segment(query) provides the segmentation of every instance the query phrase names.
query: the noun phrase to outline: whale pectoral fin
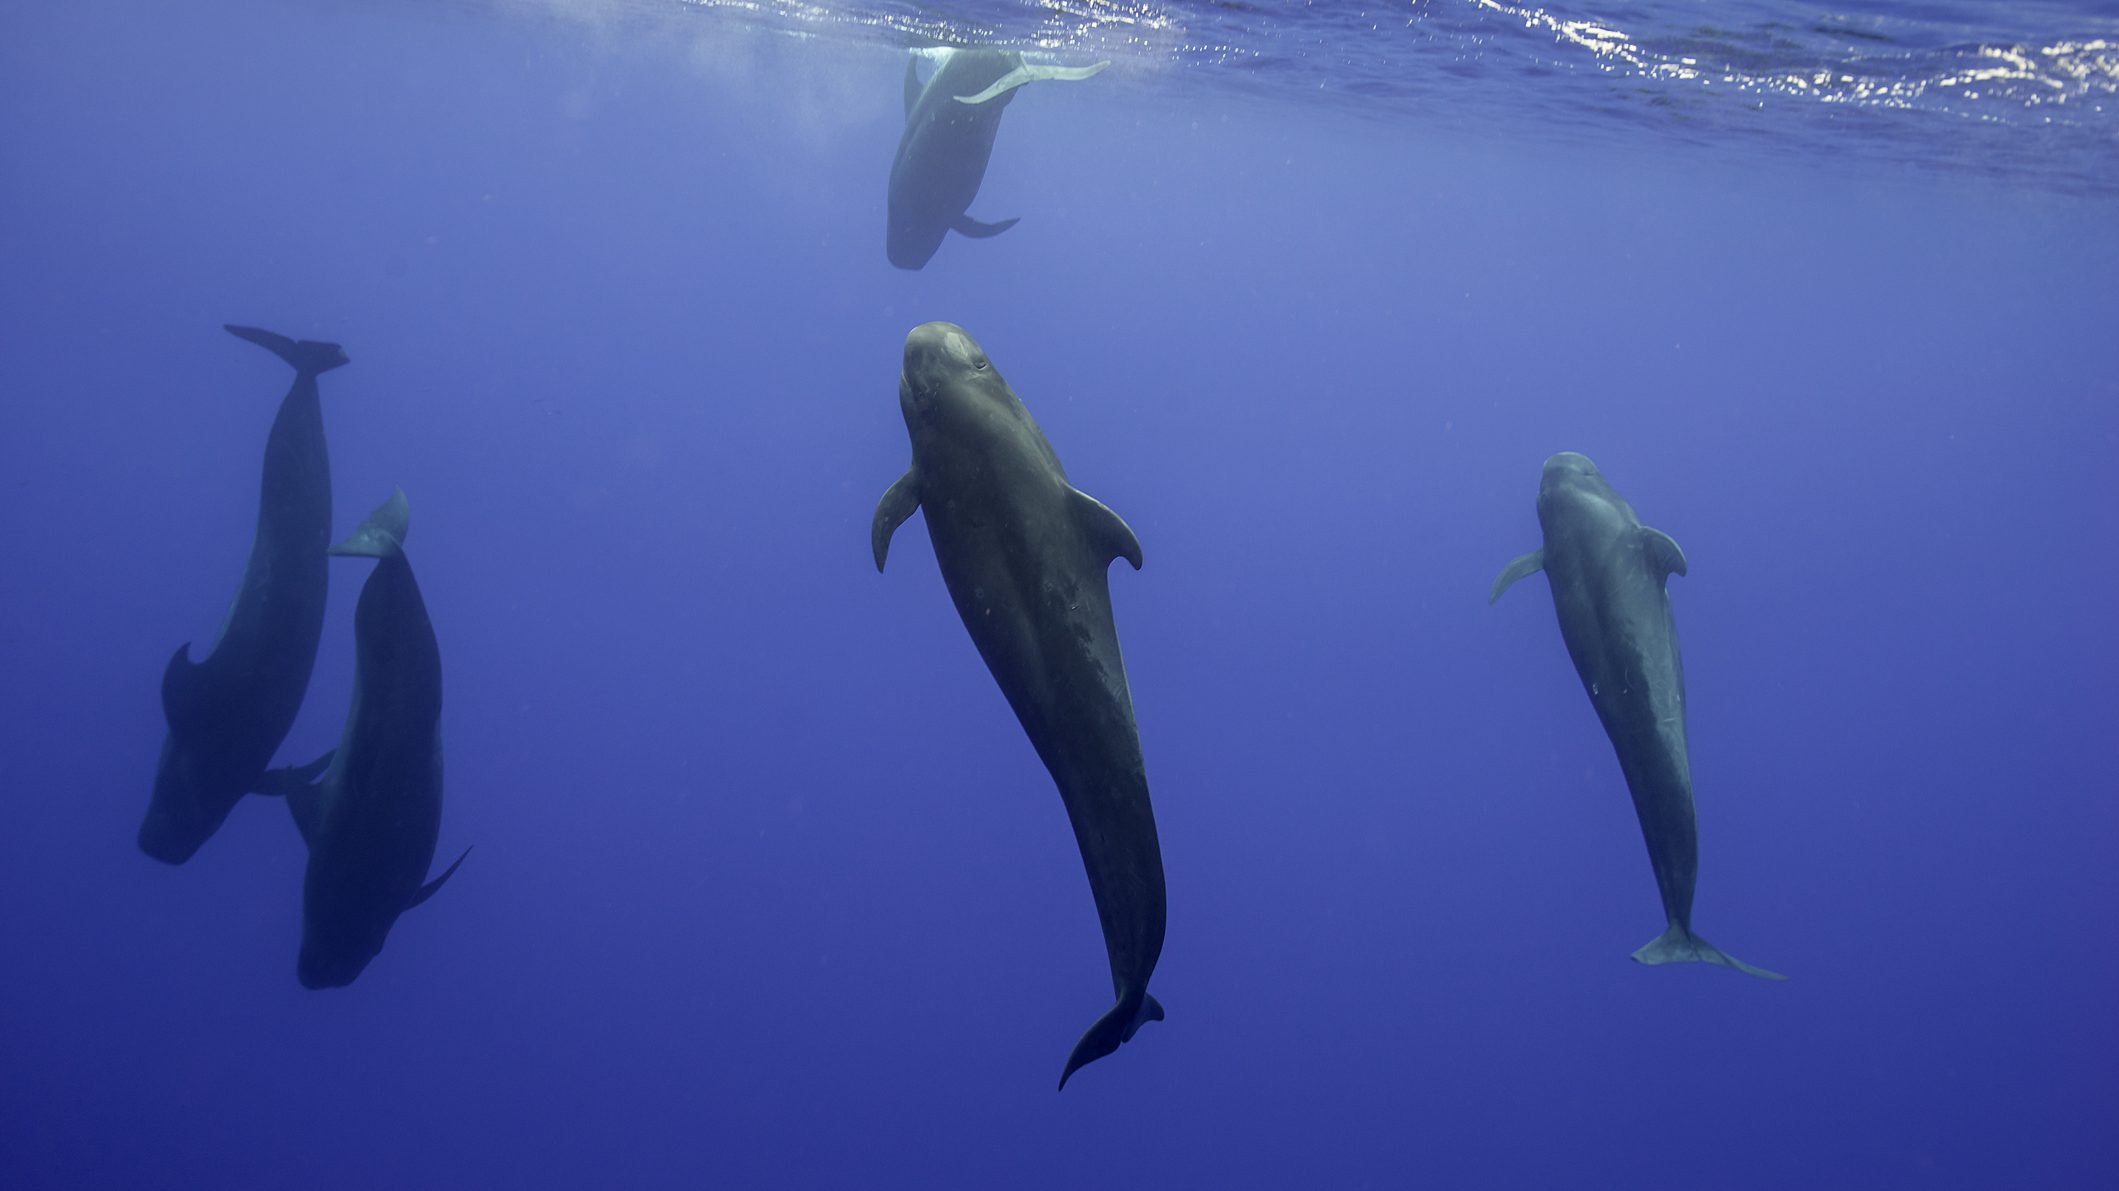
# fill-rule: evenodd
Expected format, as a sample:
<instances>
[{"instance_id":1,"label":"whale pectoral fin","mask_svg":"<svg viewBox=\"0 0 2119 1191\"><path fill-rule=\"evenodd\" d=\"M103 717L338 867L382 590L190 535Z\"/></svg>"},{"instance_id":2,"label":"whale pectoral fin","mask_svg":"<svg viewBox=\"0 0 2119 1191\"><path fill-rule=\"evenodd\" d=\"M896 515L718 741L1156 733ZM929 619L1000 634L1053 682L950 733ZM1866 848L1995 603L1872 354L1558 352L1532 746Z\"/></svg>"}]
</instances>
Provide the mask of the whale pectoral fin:
<instances>
[{"instance_id":1,"label":"whale pectoral fin","mask_svg":"<svg viewBox=\"0 0 2119 1191\"><path fill-rule=\"evenodd\" d=\"M891 539L895 531L919 506L919 484L916 469L909 470L890 486L879 502L872 519L871 534L872 553L879 573L883 571Z\"/></svg>"},{"instance_id":2,"label":"whale pectoral fin","mask_svg":"<svg viewBox=\"0 0 2119 1191\"><path fill-rule=\"evenodd\" d=\"M1075 514L1088 541L1099 553L1098 561L1106 563L1113 558L1124 558L1138 571L1143 565L1142 549L1133 530L1112 510L1094 498L1071 488Z\"/></svg>"},{"instance_id":3,"label":"whale pectoral fin","mask_svg":"<svg viewBox=\"0 0 2119 1191\"><path fill-rule=\"evenodd\" d=\"M1508 564L1496 579L1490 591L1489 600L1490 605L1497 601L1501 594L1519 580L1542 569L1543 565L1542 549L1522 555Z\"/></svg>"},{"instance_id":4,"label":"whale pectoral fin","mask_svg":"<svg viewBox=\"0 0 2119 1191\"><path fill-rule=\"evenodd\" d=\"M951 229L964 236L975 239L988 238L999 235L1018 223L1020 216L993 223L987 223L974 219L967 214L958 216L951 224Z\"/></svg>"},{"instance_id":5,"label":"whale pectoral fin","mask_svg":"<svg viewBox=\"0 0 2119 1191\"><path fill-rule=\"evenodd\" d=\"M917 69L919 59L916 53L908 56L903 86L904 106L905 115L909 119L921 95L923 88Z\"/></svg>"},{"instance_id":6,"label":"whale pectoral fin","mask_svg":"<svg viewBox=\"0 0 2119 1191\"><path fill-rule=\"evenodd\" d=\"M172 728L180 728L195 723L203 711L203 683L198 673L200 665L190 660L188 642L179 646L168 663L161 684L161 696L166 722Z\"/></svg>"},{"instance_id":7,"label":"whale pectoral fin","mask_svg":"<svg viewBox=\"0 0 2119 1191\"><path fill-rule=\"evenodd\" d=\"M1652 565L1656 567L1663 578L1672 573L1682 576L1687 574L1686 559L1678 544L1666 534L1643 525L1640 531Z\"/></svg>"},{"instance_id":8,"label":"whale pectoral fin","mask_svg":"<svg viewBox=\"0 0 2119 1191\"><path fill-rule=\"evenodd\" d=\"M316 786L334 758L335 749L305 765L283 767L264 771L250 792L266 796L289 797L299 791Z\"/></svg>"},{"instance_id":9,"label":"whale pectoral fin","mask_svg":"<svg viewBox=\"0 0 2119 1191\"><path fill-rule=\"evenodd\" d=\"M468 855L471 849L468 845L464 852L438 877L422 886L408 901L403 910L408 911L417 907L432 897L454 873Z\"/></svg>"},{"instance_id":10,"label":"whale pectoral fin","mask_svg":"<svg viewBox=\"0 0 2119 1191\"><path fill-rule=\"evenodd\" d=\"M267 770L253 786L252 792L260 795L285 798L298 831L306 846L313 847L320 811L321 779L335 756L335 749L307 764Z\"/></svg>"},{"instance_id":11,"label":"whale pectoral fin","mask_svg":"<svg viewBox=\"0 0 2119 1191\"><path fill-rule=\"evenodd\" d=\"M1106 59L1086 67L1066 67L1027 63L1022 63L982 91L970 96L957 96L958 102L971 105L982 104L1023 85L1037 81L1077 81L1089 78L1099 73L1111 64Z\"/></svg>"},{"instance_id":12,"label":"whale pectoral fin","mask_svg":"<svg viewBox=\"0 0 2119 1191\"><path fill-rule=\"evenodd\" d=\"M402 546L409 527L409 504L401 488L394 488L393 493L366 518L358 529L345 540L329 548L328 553L335 556L386 558L402 554Z\"/></svg>"}]
</instances>

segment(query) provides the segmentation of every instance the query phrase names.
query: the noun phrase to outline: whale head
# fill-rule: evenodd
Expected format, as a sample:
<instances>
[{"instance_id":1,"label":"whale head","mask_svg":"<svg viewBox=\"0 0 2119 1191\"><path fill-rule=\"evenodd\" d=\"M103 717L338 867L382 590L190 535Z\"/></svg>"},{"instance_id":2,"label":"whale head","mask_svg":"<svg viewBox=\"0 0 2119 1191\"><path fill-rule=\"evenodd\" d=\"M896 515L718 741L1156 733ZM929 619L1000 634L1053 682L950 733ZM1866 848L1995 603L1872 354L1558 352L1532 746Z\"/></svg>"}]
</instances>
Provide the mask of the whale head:
<instances>
[{"instance_id":1,"label":"whale head","mask_svg":"<svg viewBox=\"0 0 2119 1191\"><path fill-rule=\"evenodd\" d=\"M151 810L140 826L136 838L139 849L149 857L167 864L182 864L198 851L203 842L201 835L194 827L166 809L158 808Z\"/></svg>"},{"instance_id":2,"label":"whale head","mask_svg":"<svg viewBox=\"0 0 2119 1191\"><path fill-rule=\"evenodd\" d=\"M304 988L317 990L349 986L382 949L389 927L397 915L373 915L321 912L313 904L305 908L305 917L297 967L298 980Z\"/></svg>"},{"instance_id":3,"label":"whale head","mask_svg":"<svg viewBox=\"0 0 2119 1191\"><path fill-rule=\"evenodd\" d=\"M1541 480L1541 490L1570 484L1593 483L1600 484L1604 482L1600 472L1592 460L1586 456L1575 452L1560 452L1551 456L1544 462Z\"/></svg>"},{"instance_id":4,"label":"whale head","mask_svg":"<svg viewBox=\"0 0 2119 1191\"><path fill-rule=\"evenodd\" d=\"M1618 494L1591 459L1579 453L1562 452L1548 457L1543 467L1537 504L1539 518L1549 543L1556 537L1591 532L1601 535L1616 533L1626 526L1638 524L1631 506Z\"/></svg>"},{"instance_id":5,"label":"whale head","mask_svg":"<svg viewBox=\"0 0 2119 1191\"><path fill-rule=\"evenodd\" d=\"M986 484L986 474L999 463L1045 470L1064 480L1064 473L1038 425L975 339L954 323L933 322L917 327L907 336L900 382L900 406L912 445L915 466L934 479L953 473L965 482Z\"/></svg>"},{"instance_id":6,"label":"whale head","mask_svg":"<svg viewBox=\"0 0 2119 1191\"><path fill-rule=\"evenodd\" d=\"M910 331L904 349L900 389L901 412L912 431L959 424L989 409L997 401L1014 404L1014 397L979 344L958 325L932 321Z\"/></svg>"},{"instance_id":7,"label":"whale head","mask_svg":"<svg viewBox=\"0 0 2119 1191\"><path fill-rule=\"evenodd\" d=\"M1615 494L1593 461L1586 456L1575 452L1561 452L1551 456L1545 461L1541 475L1539 501L1541 508L1557 502L1615 497Z\"/></svg>"},{"instance_id":8,"label":"whale head","mask_svg":"<svg viewBox=\"0 0 2119 1191\"><path fill-rule=\"evenodd\" d=\"M165 743L156 771L149 808L135 837L140 850L151 858L173 865L184 863L196 853L223 821L209 810L199 791L213 784L213 775L207 773L196 752L173 735Z\"/></svg>"}]
</instances>

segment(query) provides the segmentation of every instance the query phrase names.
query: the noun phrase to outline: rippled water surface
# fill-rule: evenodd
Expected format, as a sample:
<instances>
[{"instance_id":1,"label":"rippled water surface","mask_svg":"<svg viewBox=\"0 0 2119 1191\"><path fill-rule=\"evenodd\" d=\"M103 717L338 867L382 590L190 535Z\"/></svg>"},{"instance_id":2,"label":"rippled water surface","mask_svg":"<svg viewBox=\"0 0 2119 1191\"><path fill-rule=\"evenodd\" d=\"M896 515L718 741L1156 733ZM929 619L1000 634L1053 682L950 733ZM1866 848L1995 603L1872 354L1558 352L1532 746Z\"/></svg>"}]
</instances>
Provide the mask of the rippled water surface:
<instances>
[{"instance_id":1,"label":"rippled water surface","mask_svg":"<svg viewBox=\"0 0 2119 1191\"><path fill-rule=\"evenodd\" d=\"M800 35L886 39L906 44L994 43L1106 55L1171 87L1243 88L1348 106L1378 119L1508 124L1520 133L1585 137L1651 135L1694 140L1741 140L1795 154L1840 153L1983 173L2061 189L2119 189L2119 9L2100 3L2039 0L2011 4L1674 2L1524 4L1498 0L1417 0L1393 4L1169 4L1072 0L1042 3L832 5L775 0L621 0L617 4L532 0L539 9L565 17L604 20L689 5L710 18L737 17Z\"/></svg>"}]
</instances>

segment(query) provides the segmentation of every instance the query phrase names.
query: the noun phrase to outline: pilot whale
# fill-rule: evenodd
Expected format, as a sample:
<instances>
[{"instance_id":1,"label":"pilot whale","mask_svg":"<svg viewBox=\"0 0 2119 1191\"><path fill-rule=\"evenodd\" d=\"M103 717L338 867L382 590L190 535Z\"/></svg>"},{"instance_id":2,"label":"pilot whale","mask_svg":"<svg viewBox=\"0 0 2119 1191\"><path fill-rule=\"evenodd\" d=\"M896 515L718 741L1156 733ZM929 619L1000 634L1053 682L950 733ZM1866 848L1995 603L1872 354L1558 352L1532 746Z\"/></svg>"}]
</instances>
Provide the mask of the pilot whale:
<instances>
[{"instance_id":1,"label":"pilot whale","mask_svg":"<svg viewBox=\"0 0 2119 1191\"><path fill-rule=\"evenodd\" d=\"M1772 981L1785 978L1727 955L1692 930L1691 915L1697 871L1697 832L1686 733L1683 671L1666 588L1668 574L1686 575L1686 558L1671 537L1645 526L1586 456L1569 452L1554 455L1544 463L1537 506L1544 548L1513 560L1499 575L1489 595L1490 605L1515 581L1542 569L1548 577L1563 638L1579 676L1617 753L1649 852L1666 919L1666 930L1631 956L1646 965L1686 962L1714 963Z\"/></svg>"},{"instance_id":2,"label":"pilot whale","mask_svg":"<svg viewBox=\"0 0 2119 1191\"><path fill-rule=\"evenodd\" d=\"M922 510L946 587L980 654L1059 789L1070 819L1101 923L1117 1003L1081 1037L1066 1062L1059 1087L1084 1065L1113 1052L1145 1022L1163 1020L1163 1008L1146 989L1164 942L1166 907L1162 861L1130 695L1112 615L1106 570L1114 557L1142 566L1141 548L1132 530L1108 507L1072 487L1044 434L971 336L949 323L929 323L912 330L905 344L899 396L912 447L912 467L884 493L872 519L871 547L878 570L883 570L892 534L917 509Z\"/></svg>"},{"instance_id":3,"label":"pilot whale","mask_svg":"<svg viewBox=\"0 0 2119 1191\"><path fill-rule=\"evenodd\" d=\"M189 642L175 650L162 678L161 699L168 730L157 766L150 805L137 834L138 845L147 855L174 865L188 860L216 831L242 796L253 789L296 718L309 681L321 635L327 588L326 560L331 514L330 477L317 377L349 361L336 343L297 341L250 326L226 325L226 331L270 350L295 369L295 380L281 402L266 443L257 526L244 574L212 648L204 661L191 661Z\"/></svg>"},{"instance_id":4,"label":"pilot whale","mask_svg":"<svg viewBox=\"0 0 2119 1191\"><path fill-rule=\"evenodd\" d=\"M917 270L929 262L950 230L975 239L996 236L1018 222L1016 218L986 224L966 214L983 180L1004 109L1021 86L1032 81L1088 79L1109 65L1108 61L1077 69L1030 61L1021 53L996 49L936 49L916 52L908 59L904 81L905 126L893 161L888 190L887 256L898 269ZM923 86L917 68L923 55L939 63Z\"/></svg>"},{"instance_id":5,"label":"pilot whale","mask_svg":"<svg viewBox=\"0 0 2119 1191\"><path fill-rule=\"evenodd\" d=\"M402 545L410 511L399 490L330 554L378 560L362 588L355 614L356 675L353 695L338 748L307 767L271 771L260 784L260 793L284 795L309 852L303 891L303 928L296 976L310 990L349 985L380 951L397 917L427 900L453 875L469 848L434 881L424 880L436 849L442 808L441 665L433 628Z\"/></svg>"}]
</instances>

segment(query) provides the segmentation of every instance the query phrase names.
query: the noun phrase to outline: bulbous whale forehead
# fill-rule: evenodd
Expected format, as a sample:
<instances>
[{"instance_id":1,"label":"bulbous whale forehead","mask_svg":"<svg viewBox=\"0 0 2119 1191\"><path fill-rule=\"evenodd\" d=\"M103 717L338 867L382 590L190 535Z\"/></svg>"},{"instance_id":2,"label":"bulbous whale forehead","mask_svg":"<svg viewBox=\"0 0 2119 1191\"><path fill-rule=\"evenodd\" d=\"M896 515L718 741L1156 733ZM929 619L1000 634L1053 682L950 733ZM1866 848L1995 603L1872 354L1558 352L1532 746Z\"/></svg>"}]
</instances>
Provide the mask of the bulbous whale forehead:
<instances>
[{"instance_id":1,"label":"bulbous whale forehead","mask_svg":"<svg viewBox=\"0 0 2119 1191\"><path fill-rule=\"evenodd\" d=\"M340 946L325 946L305 938L298 956L297 979L304 988L315 990L344 987L356 980L372 957Z\"/></svg>"},{"instance_id":2,"label":"bulbous whale forehead","mask_svg":"<svg viewBox=\"0 0 2119 1191\"><path fill-rule=\"evenodd\" d=\"M904 367L908 377L938 369L957 371L985 370L989 363L984 352L973 338L959 326L945 322L930 322L915 328L908 334L904 351Z\"/></svg>"},{"instance_id":3,"label":"bulbous whale forehead","mask_svg":"<svg viewBox=\"0 0 2119 1191\"><path fill-rule=\"evenodd\" d=\"M1593 461L1581 454L1573 452L1560 452L1549 457L1543 465L1537 503L1542 519L1555 509L1578 507L1583 501L1599 502L1613 493Z\"/></svg>"},{"instance_id":4,"label":"bulbous whale forehead","mask_svg":"<svg viewBox=\"0 0 2119 1191\"><path fill-rule=\"evenodd\" d=\"M1587 478L1600 478L1600 473L1595 464L1587 456L1573 452L1561 452L1548 457L1543 466L1543 475L1548 482L1557 479L1576 477Z\"/></svg>"},{"instance_id":5,"label":"bulbous whale forehead","mask_svg":"<svg viewBox=\"0 0 2119 1191\"><path fill-rule=\"evenodd\" d=\"M1608 490L1608 485L1594 463L1586 456L1573 452L1561 452L1548 457L1543 466L1540 485L1540 499L1568 494L1598 493Z\"/></svg>"},{"instance_id":6,"label":"bulbous whale forehead","mask_svg":"<svg viewBox=\"0 0 2119 1191\"><path fill-rule=\"evenodd\" d=\"M916 327L906 338L900 395L908 416L936 414L944 404L960 404L948 400L953 394L966 396L983 391L983 386L968 386L958 383L968 378L991 376L991 363L983 350L973 338L958 325L936 321Z\"/></svg>"}]
</instances>

